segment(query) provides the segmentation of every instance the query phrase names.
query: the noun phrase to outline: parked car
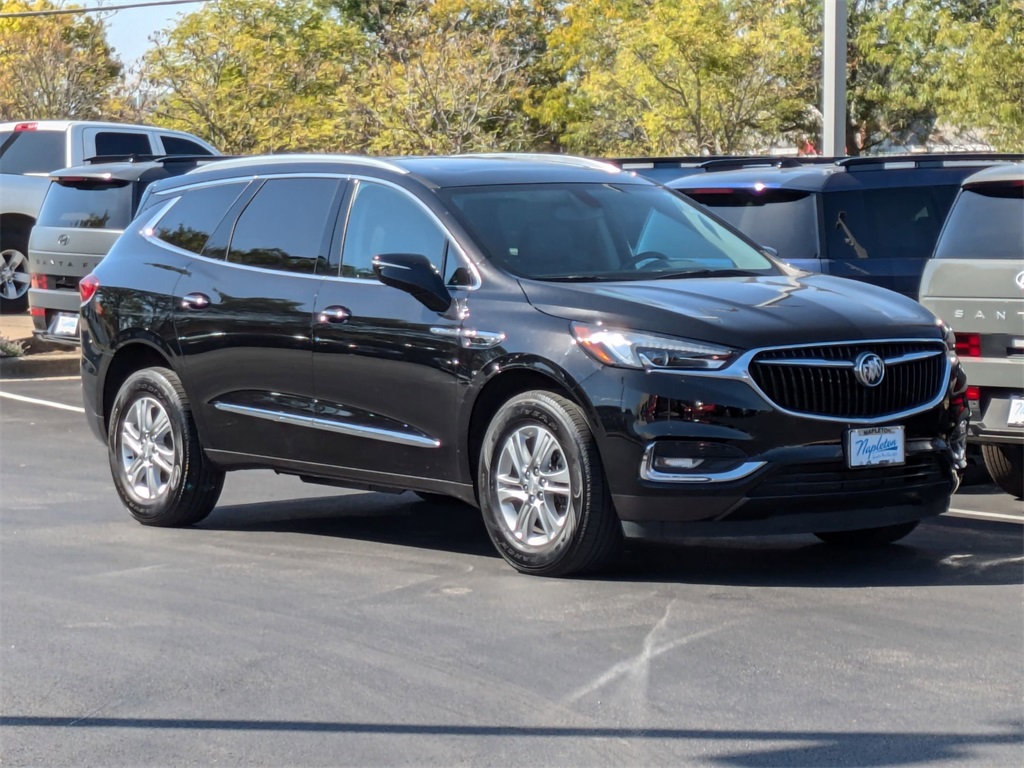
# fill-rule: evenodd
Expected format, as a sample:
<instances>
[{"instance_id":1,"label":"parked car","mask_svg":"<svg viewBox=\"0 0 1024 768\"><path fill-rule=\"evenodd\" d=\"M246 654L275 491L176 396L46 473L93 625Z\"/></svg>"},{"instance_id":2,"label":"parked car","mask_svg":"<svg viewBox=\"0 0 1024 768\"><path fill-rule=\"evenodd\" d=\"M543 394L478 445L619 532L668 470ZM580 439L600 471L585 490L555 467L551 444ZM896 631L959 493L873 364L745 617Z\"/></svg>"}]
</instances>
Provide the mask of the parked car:
<instances>
[{"instance_id":1,"label":"parked car","mask_svg":"<svg viewBox=\"0 0 1024 768\"><path fill-rule=\"evenodd\" d=\"M0 311L7 313L23 312L28 304L29 275L27 261L28 240L49 185L48 173L62 168L80 165L90 158L108 156L219 155L218 151L202 140L188 133L149 126L87 121L42 120L0 123Z\"/></svg>"},{"instance_id":2,"label":"parked car","mask_svg":"<svg viewBox=\"0 0 1024 768\"><path fill-rule=\"evenodd\" d=\"M748 167L734 170L736 162L705 166L700 173L692 173L667 184L702 204L764 246L772 247L783 260L804 269L864 281L916 298L922 270L934 248L940 230L962 180L979 169L1000 162L1024 160L1024 155L1002 155L981 153L844 158L831 163L809 162L804 158L779 160L766 167L763 159Z\"/></svg>"},{"instance_id":3,"label":"parked car","mask_svg":"<svg viewBox=\"0 0 1024 768\"><path fill-rule=\"evenodd\" d=\"M985 466L993 480L1005 491L1016 497L1024 496L1024 164L997 166L969 176L963 183L937 243L933 258L925 266L920 288L920 303L947 320L956 331L957 351L969 380L968 397L976 417L970 427L969 442L980 447Z\"/></svg>"},{"instance_id":4,"label":"parked car","mask_svg":"<svg viewBox=\"0 0 1024 768\"><path fill-rule=\"evenodd\" d=\"M148 185L154 181L187 172L202 163L220 159L209 155L194 156L178 155L154 158L147 156L116 162L93 163L61 170L49 175L50 185L29 240L28 260L31 285L28 295L35 335L46 340L76 346L79 340L78 327L80 302L77 282L98 264L133 217Z\"/></svg>"},{"instance_id":5,"label":"parked car","mask_svg":"<svg viewBox=\"0 0 1024 768\"><path fill-rule=\"evenodd\" d=\"M915 301L869 285L797 270L765 255L752 242L667 189L603 163L564 157L499 155L384 159L284 156L223 161L153 184L138 217L81 286L83 390L89 424L106 443L115 487L129 512L143 525L172 526L196 524L215 508L226 470L266 467L316 483L445 495L479 506L496 550L519 571L552 576L597 569L614 558L623 538L811 532L833 544L880 545L905 537L923 519L946 511L962 464L967 417L963 376L948 333Z\"/></svg>"}]
</instances>

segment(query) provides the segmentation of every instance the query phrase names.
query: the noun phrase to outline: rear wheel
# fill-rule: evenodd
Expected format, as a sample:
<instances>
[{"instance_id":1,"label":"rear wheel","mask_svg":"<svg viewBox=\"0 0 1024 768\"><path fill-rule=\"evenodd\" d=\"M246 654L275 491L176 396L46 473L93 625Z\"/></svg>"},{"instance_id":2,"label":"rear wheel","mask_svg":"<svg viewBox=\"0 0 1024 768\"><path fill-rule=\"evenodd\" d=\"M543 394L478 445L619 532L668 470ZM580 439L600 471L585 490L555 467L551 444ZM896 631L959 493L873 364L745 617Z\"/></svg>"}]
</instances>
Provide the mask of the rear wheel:
<instances>
[{"instance_id":1,"label":"rear wheel","mask_svg":"<svg viewBox=\"0 0 1024 768\"><path fill-rule=\"evenodd\" d=\"M28 292L30 281L27 256L27 235L18 230L4 231L0 237L2 248L0 252L0 312L5 314L25 312L28 305Z\"/></svg>"},{"instance_id":2,"label":"rear wheel","mask_svg":"<svg viewBox=\"0 0 1024 768\"><path fill-rule=\"evenodd\" d=\"M564 576L601 569L616 558L622 546L621 525L614 510L595 441L582 411L572 402L551 392L535 391L515 396L500 408L486 431L481 451L478 478L480 504L486 526L499 553L520 572L546 576Z\"/></svg>"},{"instance_id":3,"label":"rear wheel","mask_svg":"<svg viewBox=\"0 0 1024 768\"><path fill-rule=\"evenodd\" d=\"M1024 446L1016 445L986 445L982 445L982 450L985 466L993 480L1002 490L1017 498L1024 496Z\"/></svg>"},{"instance_id":4,"label":"rear wheel","mask_svg":"<svg viewBox=\"0 0 1024 768\"><path fill-rule=\"evenodd\" d=\"M911 521L911 522L881 527L848 531L820 532L813 534L824 542L833 545L849 547L872 547L883 546L899 540L910 534L918 525L920 521Z\"/></svg>"},{"instance_id":5,"label":"rear wheel","mask_svg":"<svg viewBox=\"0 0 1024 768\"><path fill-rule=\"evenodd\" d=\"M192 525L206 517L215 506L223 486L224 473L213 466L202 450L186 394L176 374L167 368L150 368L135 373L124 382L115 399L108 430L108 453L113 479L120 498L135 519L146 525L168 527Z\"/></svg>"}]
</instances>

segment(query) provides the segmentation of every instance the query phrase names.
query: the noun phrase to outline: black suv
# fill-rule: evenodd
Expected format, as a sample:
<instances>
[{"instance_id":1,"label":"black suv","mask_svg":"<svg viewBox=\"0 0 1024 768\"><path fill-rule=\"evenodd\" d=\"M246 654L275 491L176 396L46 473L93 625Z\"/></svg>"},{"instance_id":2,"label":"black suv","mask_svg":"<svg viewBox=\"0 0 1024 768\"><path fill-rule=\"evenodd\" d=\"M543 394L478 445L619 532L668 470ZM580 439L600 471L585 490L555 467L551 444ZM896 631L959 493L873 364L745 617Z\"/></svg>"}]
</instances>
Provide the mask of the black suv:
<instances>
[{"instance_id":1,"label":"black suv","mask_svg":"<svg viewBox=\"0 0 1024 768\"><path fill-rule=\"evenodd\" d=\"M945 512L962 463L967 415L962 374L950 334L918 303L870 285L799 271L771 259L740 234L664 188L603 163L566 157L502 156L384 159L284 156L219 162L152 186L138 216L98 268L81 282L84 397L90 424L108 446L114 482L125 505L140 523L164 526L193 524L215 506L226 470L265 467L321 483L449 496L480 507L494 544L515 569L559 576L597 568L613 558L624 537L811 532L832 543L879 544L902 538L923 518Z\"/></svg>"},{"instance_id":2,"label":"black suv","mask_svg":"<svg viewBox=\"0 0 1024 768\"><path fill-rule=\"evenodd\" d=\"M721 158L679 168L680 177L666 184L694 199L759 243L772 248L780 258L800 268L868 282L916 298L921 273L936 244L939 232L963 179L980 169L1001 162L1024 159L1022 155L952 153L827 159ZM638 173L653 173L641 168Z\"/></svg>"}]
</instances>

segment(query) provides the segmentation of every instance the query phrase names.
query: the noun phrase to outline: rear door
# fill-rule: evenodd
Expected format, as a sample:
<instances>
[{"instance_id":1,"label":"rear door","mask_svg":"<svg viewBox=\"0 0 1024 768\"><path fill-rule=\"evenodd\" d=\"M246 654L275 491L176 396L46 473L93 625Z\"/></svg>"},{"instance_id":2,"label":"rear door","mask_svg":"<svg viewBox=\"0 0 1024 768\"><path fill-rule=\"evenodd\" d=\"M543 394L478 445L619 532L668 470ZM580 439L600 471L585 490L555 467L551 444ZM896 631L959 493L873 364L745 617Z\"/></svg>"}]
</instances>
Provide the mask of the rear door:
<instances>
[{"instance_id":1,"label":"rear door","mask_svg":"<svg viewBox=\"0 0 1024 768\"><path fill-rule=\"evenodd\" d=\"M230 214L209 238L197 237L192 248L200 248L201 255L177 284L175 323L189 382L192 405L200 422L206 447L224 453L220 459L244 464L248 457L268 457L284 461L317 462L319 436L313 424L314 406L311 327L318 286L321 280L344 182L336 178L286 177L258 182L232 206ZM187 218L181 225L183 238L193 238Z\"/></svg>"}]
</instances>

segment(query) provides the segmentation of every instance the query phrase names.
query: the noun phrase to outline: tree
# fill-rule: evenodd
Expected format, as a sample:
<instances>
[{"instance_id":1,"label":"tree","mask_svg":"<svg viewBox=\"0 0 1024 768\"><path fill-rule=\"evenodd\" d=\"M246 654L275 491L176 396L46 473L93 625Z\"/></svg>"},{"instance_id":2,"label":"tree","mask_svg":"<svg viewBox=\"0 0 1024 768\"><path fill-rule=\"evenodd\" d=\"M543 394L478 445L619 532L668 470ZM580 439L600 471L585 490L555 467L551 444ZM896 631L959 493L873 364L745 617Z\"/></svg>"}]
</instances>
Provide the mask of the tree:
<instances>
[{"instance_id":1,"label":"tree","mask_svg":"<svg viewBox=\"0 0 1024 768\"><path fill-rule=\"evenodd\" d=\"M567 24L551 34L553 52L566 79L546 102L545 117L564 126L564 144L573 150L591 153L640 154L734 153L762 148L775 136L795 127L806 109L811 41L789 11L791 0L767 3L749 0L579 0L566 8Z\"/></svg>"},{"instance_id":2,"label":"tree","mask_svg":"<svg viewBox=\"0 0 1024 768\"><path fill-rule=\"evenodd\" d=\"M91 15L53 15L33 17L0 18L0 120L25 119L97 119L107 116L111 97L121 75L121 67L107 41L104 21ZM49 0L2 0L0 12L9 13L30 10L52 10L59 6Z\"/></svg>"},{"instance_id":3,"label":"tree","mask_svg":"<svg viewBox=\"0 0 1024 768\"><path fill-rule=\"evenodd\" d=\"M325 0L213 0L162 34L157 46L146 54L146 74L152 85L163 92L154 114L161 123L199 134L225 151L233 153L276 152L289 150L350 151L363 149L364 131L359 127L362 113L358 92L369 51L364 33L355 24L341 17Z\"/></svg>"}]
</instances>

